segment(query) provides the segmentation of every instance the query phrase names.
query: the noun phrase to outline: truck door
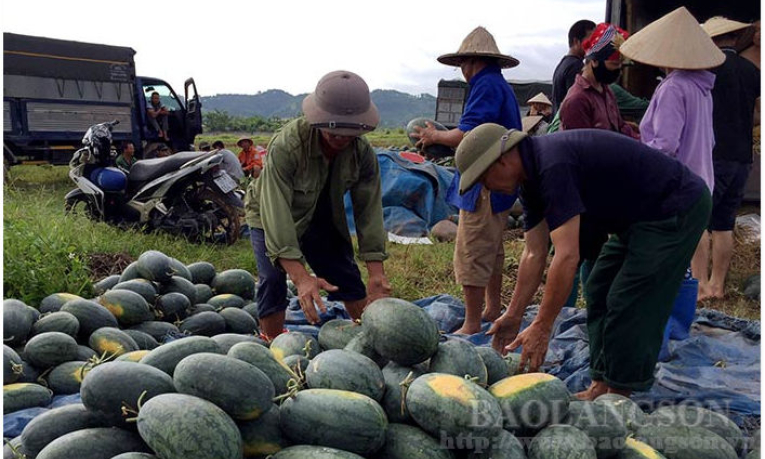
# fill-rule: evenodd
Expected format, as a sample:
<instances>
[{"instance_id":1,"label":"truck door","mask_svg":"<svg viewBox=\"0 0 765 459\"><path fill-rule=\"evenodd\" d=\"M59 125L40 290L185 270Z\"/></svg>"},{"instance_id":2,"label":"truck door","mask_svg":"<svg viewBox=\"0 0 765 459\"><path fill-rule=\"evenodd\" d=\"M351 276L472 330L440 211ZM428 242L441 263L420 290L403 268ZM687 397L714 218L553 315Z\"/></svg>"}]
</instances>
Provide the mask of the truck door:
<instances>
[{"instance_id":1,"label":"truck door","mask_svg":"<svg viewBox=\"0 0 765 459\"><path fill-rule=\"evenodd\" d=\"M201 105L193 77L186 80L184 87L184 93L187 106L186 117L186 137L191 145L193 143L196 135L202 133L202 123L203 121L201 109ZM191 89L193 93L189 93Z\"/></svg>"}]
</instances>

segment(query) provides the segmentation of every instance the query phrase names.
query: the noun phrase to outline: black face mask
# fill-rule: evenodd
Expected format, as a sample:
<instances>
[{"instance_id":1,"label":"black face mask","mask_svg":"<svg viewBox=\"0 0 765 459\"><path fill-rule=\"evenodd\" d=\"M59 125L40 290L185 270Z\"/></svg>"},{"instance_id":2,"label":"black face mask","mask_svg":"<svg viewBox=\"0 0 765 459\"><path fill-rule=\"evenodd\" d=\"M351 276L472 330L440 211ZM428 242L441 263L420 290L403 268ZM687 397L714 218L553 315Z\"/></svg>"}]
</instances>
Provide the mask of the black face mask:
<instances>
[{"instance_id":1,"label":"black face mask","mask_svg":"<svg viewBox=\"0 0 765 459\"><path fill-rule=\"evenodd\" d=\"M621 69L611 70L607 69L604 61L597 61L599 65L593 67L593 71L594 75L598 82L602 84L609 85L617 81L620 75Z\"/></svg>"}]
</instances>

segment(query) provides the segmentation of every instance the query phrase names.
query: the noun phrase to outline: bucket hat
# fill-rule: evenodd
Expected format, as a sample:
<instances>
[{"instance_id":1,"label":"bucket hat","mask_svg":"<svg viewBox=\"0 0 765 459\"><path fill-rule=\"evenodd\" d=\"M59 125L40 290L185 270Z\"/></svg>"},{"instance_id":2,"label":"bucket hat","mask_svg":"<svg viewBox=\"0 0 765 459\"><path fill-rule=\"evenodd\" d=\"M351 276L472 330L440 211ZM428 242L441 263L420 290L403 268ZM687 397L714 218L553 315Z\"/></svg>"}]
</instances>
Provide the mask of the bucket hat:
<instances>
[{"instance_id":1,"label":"bucket hat","mask_svg":"<svg viewBox=\"0 0 765 459\"><path fill-rule=\"evenodd\" d=\"M474 185L496 160L505 152L509 151L528 135L524 132L513 129L508 129L498 124L492 123L485 123L470 131L459 144L455 156L455 163L460 173L459 193L463 194Z\"/></svg>"},{"instance_id":2,"label":"bucket hat","mask_svg":"<svg viewBox=\"0 0 765 459\"><path fill-rule=\"evenodd\" d=\"M247 141L254 145L254 142L251 137L250 137L245 136L241 137L237 140L236 145L241 148L243 148L241 144L242 142Z\"/></svg>"},{"instance_id":3,"label":"bucket hat","mask_svg":"<svg viewBox=\"0 0 765 459\"><path fill-rule=\"evenodd\" d=\"M470 33L463 41L460 47L456 53L445 54L436 58L440 63L451 66L459 67L466 58L480 57L496 59L500 68L510 68L519 65L518 59L501 53L492 34L488 32L485 28L479 26Z\"/></svg>"},{"instance_id":4,"label":"bucket hat","mask_svg":"<svg viewBox=\"0 0 765 459\"><path fill-rule=\"evenodd\" d=\"M527 104L536 103L544 104L547 105L552 106L552 103L546 95L542 92L541 92L536 95L527 101Z\"/></svg>"},{"instance_id":5,"label":"bucket hat","mask_svg":"<svg viewBox=\"0 0 765 459\"><path fill-rule=\"evenodd\" d=\"M742 30L750 26L750 24L728 19L721 16L716 16L709 19L705 22L702 25L703 30L712 38L736 31Z\"/></svg>"},{"instance_id":6,"label":"bucket hat","mask_svg":"<svg viewBox=\"0 0 765 459\"><path fill-rule=\"evenodd\" d=\"M620 48L622 54L632 60L638 62L656 67L689 70L696 70L707 69L719 66L725 61L725 56L704 31L696 20L685 7L680 7L648 25L631 36Z\"/></svg>"},{"instance_id":7,"label":"bucket hat","mask_svg":"<svg viewBox=\"0 0 765 459\"><path fill-rule=\"evenodd\" d=\"M336 135L349 136L358 136L374 130L379 122L380 118L377 108L371 100L368 86L364 80L355 73L341 70L328 73L318 83L314 92L303 99L302 108L306 118L312 127L324 129Z\"/></svg>"}]
</instances>

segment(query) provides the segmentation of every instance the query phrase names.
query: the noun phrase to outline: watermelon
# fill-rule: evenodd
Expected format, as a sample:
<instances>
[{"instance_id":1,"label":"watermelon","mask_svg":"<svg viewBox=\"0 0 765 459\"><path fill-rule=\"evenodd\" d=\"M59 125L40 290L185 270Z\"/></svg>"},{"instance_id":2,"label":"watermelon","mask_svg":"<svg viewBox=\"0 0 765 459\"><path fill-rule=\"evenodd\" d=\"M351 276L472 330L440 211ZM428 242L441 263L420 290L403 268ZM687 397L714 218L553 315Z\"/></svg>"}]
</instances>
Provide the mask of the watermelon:
<instances>
[{"instance_id":1,"label":"watermelon","mask_svg":"<svg viewBox=\"0 0 765 459\"><path fill-rule=\"evenodd\" d=\"M638 428L646 424L648 420L647 416L642 410L639 405L627 397L616 394L605 394L595 398L595 403L605 404L611 407L619 415L628 431L632 433L636 432Z\"/></svg>"},{"instance_id":2,"label":"watermelon","mask_svg":"<svg viewBox=\"0 0 765 459\"><path fill-rule=\"evenodd\" d=\"M223 294L218 294L208 299L205 303L212 305L218 310L228 308L237 308L241 309L245 304L245 300L241 297L234 294L225 293Z\"/></svg>"},{"instance_id":3,"label":"watermelon","mask_svg":"<svg viewBox=\"0 0 765 459\"><path fill-rule=\"evenodd\" d=\"M37 383L40 376L40 371L33 366L29 363L22 360L22 372L16 382L21 383Z\"/></svg>"},{"instance_id":4,"label":"watermelon","mask_svg":"<svg viewBox=\"0 0 765 459\"><path fill-rule=\"evenodd\" d=\"M252 274L245 270L241 269L230 269L217 274L210 285L216 294L221 294L228 293L237 295L246 300L250 300L254 299L257 286L256 280Z\"/></svg>"},{"instance_id":5,"label":"watermelon","mask_svg":"<svg viewBox=\"0 0 765 459\"><path fill-rule=\"evenodd\" d=\"M564 382L554 376L542 373L529 373L508 377L490 386L489 391L498 400L503 412L504 420L504 428L514 433L522 433L538 431L557 420L564 419L567 414L571 396Z\"/></svg>"},{"instance_id":6,"label":"watermelon","mask_svg":"<svg viewBox=\"0 0 765 459\"><path fill-rule=\"evenodd\" d=\"M432 124L437 130L442 131L448 130L444 125L432 119L420 117L418 117L409 121L406 127L406 133L412 145L414 145L420 140L412 135L416 131L415 127L427 128L427 123ZM433 157L440 158L450 156L454 156L455 152L454 148L441 144L432 144L422 148L423 152Z\"/></svg>"},{"instance_id":7,"label":"watermelon","mask_svg":"<svg viewBox=\"0 0 765 459\"><path fill-rule=\"evenodd\" d=\"M13 299L7 299L3 301L3 343L13 346L19 345L25 341L32 330L33 325L36 320L29 307L21 301Z\"/></svg>"},{"instance_id":8,"label":"watermelon","mask_svg":"<svg viewBox=\"0 0 765 459\"><path fill-rule=\"evenodd\" d=\"M195 284L195 294L196 304L205 303L210 299L214 296L211 287L206 284Z\"/></svg>"},{"instance_id":9,"label":"watermelon","mask_svg":"<svg viewBox=\"0 0 765 459\"><path fill-rule=\"evenodd\" d=\"M192 303L185 295L175 292L171 292L158 297L155 305L158 319L169 322L175 322L180 321L187 317L187 312Z\"/></svg>"},{"instance_id":10,"label":"watermelon","mask_svg":"<svg viewBox=\"0 0 765 459\"><path fill-rule=\"evenodd\" d=\"M187 267L179 260L175 258L171 257L171 267L173 270L175 276L186 280L190 282L192 281L192 277L191 273Z\"/></svg>"},{"instance_id":11,"label":"watermelon","mask_svg":"<svg viewBox=\"0 0 765 459\"><path fill-rule=\"evenodd\" d=\"M271 407L275 392L273 384L266 374L254 366L235 358L213 353L197 353L184 358L176 367L173 376L173 381L178 392L203 398L214 403L221 408L235 420L255 420Z\"/></svg>"},{"instance_id":12,"label":"watermelon","mask_svg":"<svg viewBox=\"0 0 765 459\"><path fill-rule=\"evenodd\" d=\"M91 369L90 365L81 361L65 362L53 368L47 376L46 379L48 387L52 390L55 395L65 395L79 393L81 384L85 376Z\"/></svg>"},{"instance_id":13,"label":"watermelon","mask_svg":"<svg viewBox=\"0 0 765 459\"><path fill-rule=\"evenodd\" d=\"M97 459L110 458L125 452L146 452L150 451L138 435L132 432L117 428L96 427L79 430L68 433L52 441L40 451L36 459L64 459L68 458L87 459Z\"/></svg>"},{"instance_id":14,"label":"watermelon","mask_svg":"<svg viewBox=\"0 0 765 459\"><path fill-rule=\"evenodd\" d=\"M258 368L268 376L274 387L276 395L280 395L286 392L288 389L287 385L290 379L295 377L291 370L283 363L277 360L269 349L264 346L257 343L239 343L231 347L227 354L229 356L246 362Z\"/></svg>"},{"instance_id":15,"label":"watermelon","mask_svg":"<svg viewBox=\"0 0 765 459\"><path fill-rule=\"evenodd\" d=\"M740 428L726 416L701 407L690 405L678 405L662 407L653 412L648 418L648 422L654 425L663 426L681 426L686 425L703 427L717 434L724 439L739 452L743 451L746 443L746 440Z\"/></svg>"},{"instance_id":16,"label":"watermelon","mask_svg":"<svg viewBox=\"0 0 765 459\"><path fill-rule=\"evenodd\" d=\"M170 323L159 321L147 321L132 327L130 329L143 332L149 335L157 341L162 342L167 336L180 335L180 330L176 326Z\"/></svg>"},{"instance_id":17,"label":"watermelon","mask_svg":"<svg viewBox=\"0 0 765 459\"><path fill-rule=\"evenodd\" d=\"M242 421L237 423L242 437L244 449L244 457L264 457L274 454L287 447L289 443L282 433L279 424L279 409L277 405L272 404L270 409L257 419L248 421Z\"/></svg>"},{"instance_id":18,"label":"watermelon","mask_svg":"<svg viewBox=\"0 0 765 459\"><path fill-rule=\"evenodd\" d=\"M132 337L118 328L108 327L104 327L98 329L92 333L89 339L89 347L99 354L104 354L108 356L119 356L125 353L139 350L139 346Z\"/></svg>"},{"instance_id":19,"label":"watermelon","mask_svg":"<svg viewBox=\"0 0 765 459\"><path fill-rule=\"evenodd\" d=\"M78 345L74 338L66 334L59 332L47 332L35 336L28 341L24 348L24 352L26 360L36 367L42 369L46 369L64 362L75 360L78 352Z\"/></svg>"},{"instance_id":20,"label":"watermelon","mask_svg":"<svg viewBox=\"0 0 765 459\"><path fill-rule=\"evenodd\" d=\"M241 435L236 424L223 410L207 400L184 394L164 394L153 398L143 405L138 415L137 424L139 434L158 456L164 459L237 459L243 456L243 444Z\"/></svg>"},{"instance_id":21,"label":"watermelon","mask_svg":"<svg viewBox=\"0 0 765 459\"><path fill-rule=\"evenodd\" d=\"M15 383L3 385L3 414L15 412L23 409L42 406L46 406L51 403L52 393L49 389L34 383Z\"/></svg>"},{"instance_id":22,"label":"watermelon","mask_svg":"<svg viewBox=\"0 0 765 459\"><path fill-rule=\"evenodd\" d=\"M258 307L256 302L252 302L245 305L242 309L243 310L247 312L257 321L259 320Z\"/></svg>"},{"instance_id":23,"label":"watermelon","mask_svg":"<svg viewBox=\"0 0 765 459\"><path fill-rule=\"evenodd\" d=\"M528 456L529 459L554 459L558 458L575 459L597 459L597 453L590 439L585 433L574 427L569 425L552 425L545 428L534 437L529 447Z\"/></svg>"},{"instance_id":24,"label":"watermelon","mask_svg":"<svg viewBox=\"0 0 765 459\"><path fill-rule=\"evenodd\" d=\"M112 290L122 290L131 291L140 295L141 295L148 305L153 305L155 302L158 294L157 290L152 282L145 279L138 278L118 283Z\"/></svg>"},{"instance_id":25,"label":"watermelon","mask_svg":"<svg viewBox=\"0 0 765 459\"><path fill-rule=\"evenodd\" d=\"M126 419L122 411L123 404L134 410L138 409L139 398L144 402L158 395L175 391L172 378L165 373L151 366L127 362L112 362L104 363L95 367L89 371L83 380L80 391L82 402L90 411L99 415L109 425L122 425Z\"/></svg>"},{"instance_id":26,"label":"watermelon","mask_svg":"<svg viewBox=\"0 0 765 459\"><path fill-rule=\"evenodd\" d=\"M491 385L511 375L509 366L500 353L489 346L478 346L474 348L478 353L487 370L487 384Z\"/></svg>"},{"instance_id":27,"label":"watermelon","mask_svg":"<svg viewBox=\"0 0 765 459\"><path fill-rule=\"evenodd\" d=\"M120 276L119 274L115 274L106 277L93 284L93 288L96 295L101 295L112 288L119 283Z\"/></svg>"},{"instance_id":28,"label":"watermelon","mask_svg":"<svg viewBox=\"0 0 765 459\"><path fill-rule=\"evenodd\" d=\"M722 437L710 430L700 426L662 425L655 425L649 424L638 429L635 438L645 443L660 452L669 459L736 459L738 456L734 448Z\"/></svg>"},{"instance_id":29,"label":"watermelon","mask_svg":"<svg viewBox=\"0 0 765 459\"><path fill-rule=\"evenodd\" d=\"M113 457L112 459L155 459L158 457L150 453L131 452L126 452Z\"/></svg>"},{"instance_id":30,"label":"watermelon","mask_svg":"<svg viewBox=\"0 0 765 459\"><path fill-rule=\"evenodd\" d=\"M487 369L474 345L468 342L458 338L449 338L447 341L439 343L437 352L431 358L429 364L429 372L452 374L463 377L478 378L474 381L485 387L487 384Z\"/></svg>"},{"instance_id":31,"label":"watermelon","mask_svg":"<svg viewBox=\"0 0 765 459\"><path fill-rule=\"evenodd\" d=\"M319 352L319 344L317 340L311 336L300 332L289 332L278 335L271 343L270 348L277 360L282 360L286 357L292 355L300 355L305 356L309 359L314 358Z\"/></svg>"},{"instance_id":32,"label":"watermelon","mask_svg":"<svg viewBox=\"0 0 765 459\"><path fill-rule=\"evenodd\" d=\"M140 350L151 350L159 346L159 344L155 338L149 334L142 331L137 330L133 329L127 329L122 331L128 335L135 341L138 346Z\"/></svg>"},{"instance_id":33,"label":"watermelon","mask_svg":"<svg viewBox=\"0 0 765 459\"><path fill-rule=\"evenodd\" d=\"M390 360L382 356L375 350L373 342L368 333L363 330L350 340L344 349L350 351L358 353L371 359L381 368L387 365Z\"/></svg>"},{"instance_id":34,"label":"watermelon","mask_svg":"<svg viewBox=\"0 0 765 459\"><path fill-rule=\"evenodd\" d=\"M153 350L139 362L156 368L171 376L179 362L184 358L192 354L204 352L221 353L221 349L215 341L207 337L198 336L179 339L163 345Z\"/></svg>"},{"instance_id":35,"label":"watermelon","mask_svg":"<svg viewBox=\"0 0 765 459\"><path fill-rule=\"evenodd\" d=\"M438 441L417 427L403 424L398 424L390 423L386 432L386 437L384 445L379 451L375 457L387 459L453 459L454 455L449 450L444 448Z\"/></svg>"},{"instance_id":36,"label":"watermelon","mask_svg":"<svg viewBox=\"0 0 765 459\"><path fill-rule=\"evenodd\" d=\"M280 425L283 432L292 442L330 447L365 455L375 452L383 446L388 423L384 411L374 400L364 395L352 392L330 389L309 389L298 392L295 396L284 401L280 408Z\"/></svg>"},{"instance_id":37,"label":"watermelon","mask_svg":"<svg viewBox=\"0 0 765 459\"><path fill-rule=\"evenodd\" d=\"M118 320L108 309L98 303L88 300L79 299L69 301L62 306L61 310L70 313L76 317L80 325L78 333L78 338L82 341L86 341L93 332L98 329L104 327L118 327Z\"/></svg>"},{"instance_id":38,"label":"watermelon","mask_svg":"<svg viewBox=\"0 0 765 459\"><path fill-rule=\"evenodd\" d=\"M408 366L420 363L432 357L437 351L440 337L436 322L422 308L403 300L392 298L385 298L374 301L367 306L362 316L362 326L371 339L375 349L381 356L394 361L404 366Z\"/></svg>"},{"instance_id":39,"label":"watermelon","mask_svg":"<svg viewBox=\"0 0 765 459\"><path fill-rule=\"evenodd\" d=\"M3 380L3 384L10 384L18 381L23 373L23 362L21 358L13 349L6 345L4 345L3 360L4 371Z\"/></svg>"},{"instance_id":40,"label":"watermelon","mask_svg":"<svg viewBox=\"0 0 765 459\"><path fill-rule=\"evenodd\" d=\"M47 332L61 332L76 338L79 330L79 322L75 316L67 312L61 311L50 313L43 316L33 324L32 328L31 335L36 335Z\"/></svg>"},{"instance_id":41,"label":"watermelon","mask_svg":"<svg viewBox=\"0 0 765 459\"><path fill-rule=\"evenodd\" d=\"M509 376L511 376L523 373L520 367L521 357L521 353L507 353L503 357L507 364L509 369Z\"/></svg>"},{"instance_id":42,"label":"watermelon","mask_svg":"<svg viewBox=\"0 0 765 459\"><path fill-rule=\"evenodd\" d=\"M390 422L400 423L411 422L411 417L402 398L405 393L402 389L409 386L413 381L425 372L416 367L406 367L398 365L394 362L389 362L382 370L385 383L385 390L381 405L383 407ZM410 380L403 387L402 384L409 376Z\"/></svg>"},{"instance_id":43,"label":"watermelon","mask_svg":"<svg viewBox=\"0 0 765 459\"><path fill-rule=\"evenodd\" d=\"M53 409L39 415L32 419L22 432L20 438L29 457L35 457L49 444L58 438L75 431L100 426L98 417L87 410L83 404L77 403Z\"/></svg>"},{"instance_id":44,"label":"watermelon","mask_svg":"<svg viewBox=\"0 0 765 459\"><path fill-rule=\"evenodd\" d=\"M493 438L489 439L476 439L474 450L465 459L526 459L526 456L523 444L511 433L505 430L500 430L499 434Z\"/></svg>"},{"instance_id":45,"label":"watermelon","mask_svg":"<svg viewBox=\"0 0 765 459\"><path fill-rule=\"evenodd\" d=\"M283 361L284 365L296 374L304 375L307 371L310 361L305 357L301 355L292 355L284 358Z\"/></svg>"},{"instance_id":46,"label":"watermelon","mask_svg":"<svg viewBox=\"0 0 765 459\"><path fill-rule=\"evenodd\" d=\"M385 388L385 381L381 370L372 360L358 353L337 349L333 349L320 353L312 359L306 372L306 382L309 388L337 389L360 393L380 402L383 396Z\"/></svg>"},{"instance_id":47,"label":"watermelon","mask_svg":"<svg viewBox=\"0 0 765 459\"><path fill-rule=\"evenodd\" d=\"M245 342L256 343L261 343L262 341L254 335L250 335L231 333L225 333L211 337L220 347L222 353L227 354L234 345Z\"/></svg>"},{"instance_id":48,"label":"watermelon","mask_svg":"<svg viewBox=\"0 0 765 459\"><path fill-rule=\"evenodd\" d=\"M3 447L3 459L25 459L31 456L27 456L27 452L23 445L21 441L21 437L19 436L8 441L7 438Z\"/></svg>"},{"instance_id":49,"label":"watermelon","mask_svg":"<svg viewBox=\"0 0 765 459\"><path fill-rule=\"evenodd\" d=\"M303 459L307 458L314 459L364 459L363 457L346 451L320 446L299 445L283 449L271 457L271 459Z\"/></svg>"},{"instance_id":50,"label":"watermelon","mask_svg":"<svg viewBox=\"0 0 765 459\"><path fill-rule=\"evenodd\" d=\"M502 412L498 403L487 391L471 381L454 375L435 373L430 373L419 377L410 386L406 394L406 406L415 422L424 430L434 436L455 439L460 436L468 436L486 438L494 437L502 427Z\"/></svg>"},{"instance_id":51,"label":"watermelon","mask_svg":"<svg viewBox=\"0 0 765 459\"><path fill-rule=\"evenodd\" d=\"M170 257L158 251L153 250L149 250L140 255L136 263L136 272L143 278L152 281L160 283L169 281L172 277L174 273Z\"/></svg>"},{"instance_id":52,"label":"watermelon","mask_svg":"<svg viewBox=\"0 0 765 459\"><path fill-rule=\"evenodd\" d=\"M131 263L125 268L121 274L119 279L119 283L125 282L133 279L142 278L138 271L137 267L138 265L137 261Z\"/></svg>"},{"instance_id":53,"label":"watermelon","mask_svg":"<svg viewBox=\"0 0 765 459\"><path fill-rule=\"evenodd\" d=\"M196 289L191 281L179 276L173 276L170 280L160 285L160 293L164 295L170 293L179 293L183 295L188 299L190 304L196 304Z\"/></svg>"},{"instance_id":54,"label":"watermelon","mask_svg":"<svg viewBox=\"0 0 765 459\"><path fill-rule=\"evenodd\" d=\"M623 449L616 458L619 459L665 459L667 458L648 445L633 438L627 438Z\"/></svg>"},{"instance_id":55,"label":"watermelon","mask_svg":"<svg viewBox=\"0 0 765 459\"><path fill-rule=\"evenodd\" d=\"M563 424L574 426L589 436L595 448L599 458L612 458L617 456L624 446L628 432L621 417L611 405L586 401L571 401L569 405L569 411L567 417L563 420Z\"/></svg>"},{"instance_id":56,"label":"watermelon","mask_svg":"<svg viewBox=\"0 0 765 459\"><path fill-rule=\"evenodd\" d=\"M362 331L362 327L352 320L340 319L333 319L322 325L319 331L318 340L320 346L322 350L337 349L344 349L353 337L357 335Z\"/></svg>"},{"instance_id":57,"label":"watermelon","mask_svg":"<svg viewBox=\"0 0 765 459\"><path fill-rule=\"evenodd\" d=\"M201 261L190 264L186 266L192 277L191 281L196 284L203 284L210 285L217 274L215 268L211 263Z\"/></svg>"},{"instance_id":58,"label":"watermelon","mask_svg":"<svg viewBox=\"0 0 765 459\"><path fill-rule=\"evenodd\" d=\"M94 350L87 346L82 345L78 345L76 361L88 361L93 358L97 358L99 357Z\"/></svg>"},{"instance_id":59,"label":"watermelon","mask_svg":"<svg viewBox=\"0 0 765 459\"><path fill-rule=\"evenodd\" d=\"M111 312L121 326L127 327L145 322L154 318L149 306L143 296L133 291L116 289L106 292L98 299L99 303Z\"/></svg>"},{"instance_id":60,"label":"watermelon","mask_svg":"<svg viewBox=\"0 0 765 459\"><path fill-rule=\"evenodd\" d=\"M138 350L125 353L116 358L115 361L120 361L133 362L137 363L151 351L148 350Z\"/></svg>"},{"instance_id":61,"label":"watermelon","mask_svg":"<svg viewBox=\"0 0 765 459\"><path fill-rule=\"evenodd\" d=\"M179 328L182 332L194 335L212 336L226 332L226 321L218 312L202 312L187 318L180 324Z\"/></svg>"},{"instance_id":62,"label":"watermelon","mask_svg":"<svg viewBox=\"0 0 765 459\"><path fill-rule=\"evenodd\" d=\"M63 293L56 293L49 295L42 300L39 307L39 311L44 314L44 313L55 312L59 311L66 302L77 299L78 300L82 300L83 298L74 294L62 292Z\"/></svg>"},{"instance_id":63,"label":"watermelon","mask_svg":"<svg viewBox=\"0 0 765 459\"><path fill-rule=\"evenodd\" d=\"M199 303L190 307L187 312L189 316L195 315L206 311L215 312L218 310L211 305L203 303Z\"/></svg>"},{"instance_id":64,"label":"watermelon","mask_svg":"<svg viewBox=\"0 0 765 459\"><path fill-rule=\"evenodd\" d=\"M257 323L250 314L240 309L234 308L225 308L217 313L225 319L225 329L227 333L250 334L259 333Z\"/></svg>"}]
</instances>

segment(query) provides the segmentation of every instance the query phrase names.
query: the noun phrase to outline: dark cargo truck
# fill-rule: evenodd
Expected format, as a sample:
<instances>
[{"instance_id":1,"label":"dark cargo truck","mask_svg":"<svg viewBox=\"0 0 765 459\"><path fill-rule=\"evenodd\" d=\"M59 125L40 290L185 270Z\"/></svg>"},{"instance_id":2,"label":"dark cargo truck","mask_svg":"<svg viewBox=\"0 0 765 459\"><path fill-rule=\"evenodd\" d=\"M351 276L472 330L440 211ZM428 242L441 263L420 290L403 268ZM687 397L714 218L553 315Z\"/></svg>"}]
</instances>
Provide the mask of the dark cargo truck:
<instances>
[{"instance_id":1,"label":"dark cargo truck","mask_svg":"<svg viewBox=\"0 0 765 459\"><path fill-rule=\"evenodd\" d=\"M84 134L91 125L107 121L120 120L113 134L115 144L128 140L134 142L138 156L160 141L157 131L150 128L146 109L152 92L158 92L162 103L170 110L168 135L174 151L191 150L196 135L202 132L201 106L194 81L190 78L185 82L183 98L179 97L169 84L158 78L136 76L134 57L135 51L131 48L78 42L8 33L4 33L3 122L4 159L6 167L15 163L40 163L67 164L78 147Z\"/></svg>"}]
</instances>

